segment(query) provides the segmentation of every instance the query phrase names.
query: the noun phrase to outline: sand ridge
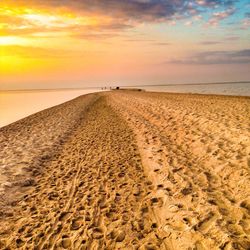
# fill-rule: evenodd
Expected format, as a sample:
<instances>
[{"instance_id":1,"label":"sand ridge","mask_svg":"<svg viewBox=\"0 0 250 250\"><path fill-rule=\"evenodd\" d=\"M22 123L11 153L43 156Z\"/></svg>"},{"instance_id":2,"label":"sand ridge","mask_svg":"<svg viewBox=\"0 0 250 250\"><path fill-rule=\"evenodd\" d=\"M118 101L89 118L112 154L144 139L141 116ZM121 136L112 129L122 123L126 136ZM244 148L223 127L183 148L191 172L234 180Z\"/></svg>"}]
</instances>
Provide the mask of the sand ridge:
<instances>
[{"instance_id":1,"label":"sand ridge","mask_svg":"<svg viewBox=\"0 0 250 250\"><path fill-rule=\"evenodd\" d=\"M14 183L19 190L15 200L7 206L2 195L2 212L0 216L0 249L200 249L250 249L250 243L250 179L249 175L250 159L250 122L249 117L250 99L234 97L140 92L132 91L113 91L80 97L70 102L33 116L33 120L29 117L0 131L0 137L6 148L7 157L2 154L6 166L13 162L17 163L30 152L32 156L25 161L31 170L35 155L40 152L38 143L35 150L30 142L24 148L24 154L21 149L16 160L13 153L18 142L20 150L28 135L26 123L30 123L29 127L31 140L34 132L40 143L44 157L40 157L35 170L40 170L30 180L25 171L18 175L22 180L22 189L19 182L10 182L9 192L11 189L15 198L16 190L10 188ZM21 142L5 140L14 130L19 131L17 137ZM53 127L43 125L46 119ZM60 115L64 120L57 124ZM37 133L42 130L44 126L46 133ZM51 141L55 142L47 147L44 147ZM8 186L3 192L8 193ZM7 172L5 178L10 178ZM57 139L66 138L61 141Z\"/></svg>"}]
</instances>

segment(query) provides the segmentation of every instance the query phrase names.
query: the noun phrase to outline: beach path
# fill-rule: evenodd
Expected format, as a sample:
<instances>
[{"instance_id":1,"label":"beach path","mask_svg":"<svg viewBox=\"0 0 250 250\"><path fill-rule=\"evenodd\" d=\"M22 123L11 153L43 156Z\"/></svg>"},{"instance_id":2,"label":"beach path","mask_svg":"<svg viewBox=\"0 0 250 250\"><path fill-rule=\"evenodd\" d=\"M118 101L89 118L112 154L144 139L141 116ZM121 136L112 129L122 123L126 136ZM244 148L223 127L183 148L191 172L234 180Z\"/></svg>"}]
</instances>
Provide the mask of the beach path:
<instances>
[{"instance_id":1,"label":"beach path","mask_svg":"<svg viewBox=\"0 0 250 250\"><path fill-rule=\"evenodd\" d=\"M0 249L146 249L194 249L198 250L215 249L250 249L250 98L203 95L156 93L119 90L80 97L66 104L48 110L0 130L0 138L5 146L2 155L6 169L11 162L16 162L25 157L25 168L12 180L11 175L16 169L14 164L10 165L11 172L5 172L4 178L9 182L0 198ZM32 148L32 135L41 138L36 148ZM29 158L29 153L36 155L40 147L42 156ZM22 142L31 140L21 153ZM6 139L12 132L11 143ZM19 152L17 155L15 145L19 145ZM45 119L52 127L43 124ZM64 123L68 125L61 131Z\"/></svg>"}]
</instances>

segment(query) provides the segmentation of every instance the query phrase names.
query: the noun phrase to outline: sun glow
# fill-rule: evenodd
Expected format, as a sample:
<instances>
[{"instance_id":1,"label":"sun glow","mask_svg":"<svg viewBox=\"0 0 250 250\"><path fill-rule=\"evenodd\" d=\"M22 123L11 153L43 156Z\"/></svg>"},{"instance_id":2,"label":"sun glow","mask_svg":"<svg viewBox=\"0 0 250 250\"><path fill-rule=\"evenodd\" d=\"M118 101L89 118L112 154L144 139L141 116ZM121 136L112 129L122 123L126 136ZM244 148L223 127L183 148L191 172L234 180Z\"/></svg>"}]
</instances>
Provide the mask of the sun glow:
<instances>
[{"instance_id":1,"label":"sun glow","mask_svg":"<svg viewBox=\"0 0 250 250\"><path fill-rule=\"evenodd\" d=\"M27 39L15 36L3 36L1 37L0 35L0 46L7 45L26 45L27 43Z\"/></svg>"},{"instance_id":2,"label":"sun glow","mask_svg":"<svg viewBox=\"0 0 250 250\"><path fill-rule=\"evenodd\" d=\"M0 24L0 68L1 74L17 72L26 72L29 70L42 70L52 68L59 67L64 60L68 60L72 55L76 56L81 53L72 52L72 44L74 44L74 48L82 48L82 41L75 38L74 34L84 30L90 30L94 27L110 21L108 18L88 14L87 16L64 9L45 9L35 6L30 8L0 3L0 11L1 15ZM87 44L86 41L84 44L86 49Z\"/></svg>"},{"instance_id":3,"label":"sun glow","mask_svg":"<svg viewBox=\"0 0 250 250\"><path fill-rule=\"evenodd\" d=\"M58 22L58 18L57 17L46 14L38 14L33 13L29 14L25 14L21 16L28 21L29 21L37 25L52 26L52 24Z\"/></svg>"},{"instance_id":4,"label":"sun glow","mask_svg":"<svg viewBox=\"0 0 250 250\"><path fill-rule=\"evenodd\" d=\"M82 26L92 26L104 23L109 21L109 19L102 17L98 16L98 17L91 15L77 15L77 13L73 13L66 10L62 11L63 10L46 10L33 8L17 7L12 7L3 6L2 8L0 3L0 12L3 17L6 17L6 23L0 23L0 27L12 27L17 29L24 30L28 28L62 28ZM14 21L9 25L7 22L8 17Z\"/></svg>"}]
</instances>

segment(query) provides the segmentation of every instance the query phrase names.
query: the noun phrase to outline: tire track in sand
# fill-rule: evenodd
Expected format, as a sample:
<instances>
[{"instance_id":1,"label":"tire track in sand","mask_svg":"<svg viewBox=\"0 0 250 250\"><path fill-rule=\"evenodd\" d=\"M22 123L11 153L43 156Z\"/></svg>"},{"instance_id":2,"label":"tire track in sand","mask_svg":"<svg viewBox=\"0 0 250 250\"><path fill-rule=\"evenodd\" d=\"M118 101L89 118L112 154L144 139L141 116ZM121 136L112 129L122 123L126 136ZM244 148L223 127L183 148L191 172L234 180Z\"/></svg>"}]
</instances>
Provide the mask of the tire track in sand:
<instances>
[{"instance_id":1,"label":"tire track in sand","mask_svg":"<svg viewBox=\"0 0 250 250\"><path fill-rule=\"evenodd\" d=\"M67 214L67 211L69 211L73 205L74 197L77 187L77 182L79 182L79 176L82 169L81 166L81 162L79 162L76 164L77 172L72 181L72 184L69 193L69 198L68 203L67 201L64 211L60 214ZM43 240L39 245L38 248L43 249L45 244L49 241L50 241L50 238L53 237L53 233L55 230L60 220L60 216L59 216L54 224L53 226L52 224L52 233L45 235L44 239ZM56 239L53 239L52 242L51 248L53 248L56 241ZM78 153L78 159L79 157L79 151Z\"/></svg>"},{"instance_id":2,"label":"tire track in sand","mask_svg":"<svg viewBox=\"0 0 250 250\"><path fill-rule=\"evenodd\" d=\"M167 234L168 239L167 244L169 249L187 249L193 247L197 249L250 249L249 224L249 166L248 162L249 150L249 132L245 128L249 123L249 113L248 109L249 99L192 95L141 93L129 91L118 91L104 94L109 97L109 103L128 123L135 132L144 167L155 186L155 196L163 200L162 206L155 209L159 222L159 227L163 227ZM236 118L234 109L235 105L239 110ZM217 113L213 114L216 108ZM217 116L217 120L212 119Z\"/></svg>"}]
</instances>

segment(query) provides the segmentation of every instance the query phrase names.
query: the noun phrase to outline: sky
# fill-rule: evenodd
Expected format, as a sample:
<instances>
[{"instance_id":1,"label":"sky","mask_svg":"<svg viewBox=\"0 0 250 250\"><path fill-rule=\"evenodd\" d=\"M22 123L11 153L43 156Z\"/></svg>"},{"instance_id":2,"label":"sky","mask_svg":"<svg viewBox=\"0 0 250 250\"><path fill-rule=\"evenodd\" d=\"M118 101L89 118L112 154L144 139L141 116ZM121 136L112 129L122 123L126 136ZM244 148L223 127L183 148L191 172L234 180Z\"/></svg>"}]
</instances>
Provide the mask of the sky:
<instances>
[{"instance_id":1,"label":"sky","mask_svg":"<svg viewBox=\"0 0 250 250\"><path fill-rule=\"evenodd\" d=\"M63 88L128 85L190 83L236 81L245 81L250 80L250 0L194 0L188 1L172 0L48 0L10 1L0 1L0 89L53 88Z\"/></svg>"}]
</instances>

